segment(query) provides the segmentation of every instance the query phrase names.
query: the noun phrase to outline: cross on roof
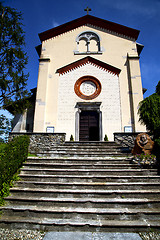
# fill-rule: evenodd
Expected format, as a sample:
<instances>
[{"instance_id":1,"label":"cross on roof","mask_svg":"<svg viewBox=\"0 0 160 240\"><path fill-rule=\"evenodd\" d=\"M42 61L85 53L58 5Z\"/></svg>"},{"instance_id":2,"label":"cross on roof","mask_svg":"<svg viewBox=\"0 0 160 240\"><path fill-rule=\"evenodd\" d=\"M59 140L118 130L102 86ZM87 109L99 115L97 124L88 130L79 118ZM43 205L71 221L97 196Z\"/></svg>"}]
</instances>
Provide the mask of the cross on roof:
<instances>
[{"instance_id":1,"label":"cross on roof","mask_svg":"<svg viewBox=\"0 0 160 240\"><path fill-rule=\"evenodd\" d=\"M83 10L86 11L87 11L87 16L89 13L90 10L91 12L91 8L87 7L87 8Z\"/></svg>"}]
</instances>

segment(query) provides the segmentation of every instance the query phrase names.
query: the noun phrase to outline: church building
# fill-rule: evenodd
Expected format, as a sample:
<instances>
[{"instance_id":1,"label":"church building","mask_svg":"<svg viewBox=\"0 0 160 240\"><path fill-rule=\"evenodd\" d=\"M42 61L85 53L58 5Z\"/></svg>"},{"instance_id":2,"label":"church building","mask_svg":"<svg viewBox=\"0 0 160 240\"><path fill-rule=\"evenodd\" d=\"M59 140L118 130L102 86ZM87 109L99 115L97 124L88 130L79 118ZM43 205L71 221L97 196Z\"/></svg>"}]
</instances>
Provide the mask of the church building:
<instances>
[{"instance_id":1,"label":"church building","mask_svg":"<svg viewBox=\"0 0 160 240\"><path fill-rule=\"evenodd\" d=\"M34 105L31 113L27 119L27 112L21 116L21 121L15 123L13 131L25 132L26 131L38 133L41 132L62 133L66 133L66 140L69 140L72 134L75 141L103 141L105 134L111 142L115 132L140 132L145 131L144 127L139 123L137 114L139 102L143 100L143 93L139 60L143 45L136 43L140 31L125 26L92 16L88 14L84 16L39 34L41 44L36 49L39 55L39 73Z\"/></svg>"}]
</instances>

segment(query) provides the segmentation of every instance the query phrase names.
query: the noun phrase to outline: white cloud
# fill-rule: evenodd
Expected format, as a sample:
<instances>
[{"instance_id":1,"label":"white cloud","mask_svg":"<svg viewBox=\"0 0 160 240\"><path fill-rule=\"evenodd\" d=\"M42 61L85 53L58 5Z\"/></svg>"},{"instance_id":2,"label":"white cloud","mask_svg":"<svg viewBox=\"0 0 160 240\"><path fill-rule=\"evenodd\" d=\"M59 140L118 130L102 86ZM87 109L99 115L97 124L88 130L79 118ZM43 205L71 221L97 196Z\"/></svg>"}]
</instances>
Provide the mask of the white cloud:
<instances>
[{"instance_id":1,"label":"white cloud","mask_svg":"<svg viewBox=\"0 0 160 240\"><path fill-rule=\"evenodd\" d=\"M55 27L59 26L60 24L54 20L53 21L52 26Z\"/></svg>"},{"instance_id":2,"label":"white cloud","mask_svg":"<svg viewBox=\"0 0 160 240\"><path fill-rule=\"evenodd\" d=\"M102 4L107 5L118 10L120 10L127 11L129 14L134 15L140 14L143 16L150 17L148 18L155 16L158 12L159 14L160 8L160 1L158 0L114 0L114 2L110 0L106 1L107 0L100 0Z\"/></svg>"}]
</instances>

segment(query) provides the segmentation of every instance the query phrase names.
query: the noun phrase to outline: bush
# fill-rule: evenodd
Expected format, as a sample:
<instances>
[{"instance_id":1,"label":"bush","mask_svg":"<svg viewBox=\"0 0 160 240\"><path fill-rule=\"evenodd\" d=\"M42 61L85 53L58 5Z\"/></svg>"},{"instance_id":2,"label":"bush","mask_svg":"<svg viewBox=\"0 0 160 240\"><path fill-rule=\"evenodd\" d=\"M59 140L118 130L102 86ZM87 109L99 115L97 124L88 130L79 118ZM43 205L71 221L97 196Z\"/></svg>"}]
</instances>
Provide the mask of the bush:
<instances>
[{"instance_id":1,"label":"bush","mask_svg":"<svg viewBox=\"0 0 160 240\"><path fill-rule=\"evenodd\" d=\"M134 155L133 160L132 158L132 162L137 164L142 167L152 168L152 167L156 166L157 162L156 160L156 156L152 154L147 154L141 153L143 154L138 154Z\"/></svg>"},{"instance_id":2,"label":"bush","mask_svg":"<svg viewBox=\"0 0 160 240\"><path fill-rule=\"evenodd\" d=\"M4 154L6 145L5 143L0 143L0 162L1 160L1 156Z\"/></svg>"},{"instance_id":3,"label":"bush","mask_svg":"<svg viewBox=\"0 0 160 240\"><path fill-rule=\"evenodd\" d=\"M104 141L108 141L108 138L106 134L105 133Z\"/></svg>"},{"instance_id":4,"label":"bush","mask_svg":"<svg viewBox=\"0 0 160 240\"><path fill-rule=\"evenodd\" d=\"M70 141L74 141L73 135L70 136Z\"/></svg>"},{"instance_id":5,"label":"bush","mask_svg":"<svg viewBox=\"0 0 160 240\"><path fill-rule=\"evenodd\" d=\"M0 176L1 174L0 183L0 200L2 203L2 199L6 196L6 190L8 194L8 189L13 178L13 176L22 165L25 160L26 160L28 155L29 137L27 136L21 136L14 138L12 141L4 145L3 146L2 148L3 150L0 155Z\"/></svg>"},{"instance_id":6,"label":"bush","mask_svg":"<svg viewBox=\"0 0 160 240\"><path fill-rule=\"evenodd\" d=\"M156 139L155 140L155 151L158 155L158 152L160 155L160 138Z\"/></svg>"},{"instance_id":7,"label":"bush","mask_svg":"<svg viewBox=\"0 0 160 240\"><path fill-rule=\"evenodd\" d=\"M155 155L156 155L159 168L160 168L160 138L156 139L155 140L155 148L154 146Z\"/></svg>"}]
</instances>

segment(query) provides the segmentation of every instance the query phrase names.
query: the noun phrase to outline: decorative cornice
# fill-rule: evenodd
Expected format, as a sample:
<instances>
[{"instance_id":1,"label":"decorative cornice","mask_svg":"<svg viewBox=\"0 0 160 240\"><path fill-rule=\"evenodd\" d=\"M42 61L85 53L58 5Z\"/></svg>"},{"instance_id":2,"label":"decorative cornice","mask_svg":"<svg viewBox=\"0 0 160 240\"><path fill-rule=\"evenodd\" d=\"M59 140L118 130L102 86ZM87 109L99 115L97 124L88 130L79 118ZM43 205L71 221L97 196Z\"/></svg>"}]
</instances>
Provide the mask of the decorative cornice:
<instances>
[{"instance_id":1,"label":"decorative cornice","mask_svg":"<svg viewBox=\"0 0 160 240\"><path fill-rule=\"evenodd\" d=\"M137 56L132 55L134 56L127 54L127 59L130 60L139 60L140 58L141 57Z\"/></svg>"},{"instance_id":2,"label":"decorative cornice","mask_svg":"<svg viewBox=\"0 0 160 240\"><path fill-rule=\"evenodd\" d=\"M72 30L81 26L89 24L93 26L98 27L105 30L112 32L110 33L114 32L120 34L120 35L128 37L136 41L138 37L139 33L139 30L134 29L112 22L99 18L90 15L86 15L84 16L66 23L51 29L46 31L39 34L39 39L40 37L41 42L59 35Z\"/></svg>"},{"instance_id":3,"label":"decorative cornice","mask_svg":"<svg viewBox=\"0 0 160 240\"><path fill-rule=\"evenodd\" d=\"M112 73L116 75L120 75L118 74L122 71L121 70L117 68L103 62L94 58L88 56L84 58L74 62L70 64L58 69L56 73L63 74L72 70L78 68L87 64L90 63L93 65L95 65L97 67Z\"/></svg>"},{"instance_id":4,"label":"decorative cornice","mask_svg":"<svg viewBox=\"0 0 160 240\"><path fill-rule=\"evenodd\" d=\"M39 62L50 62L50 58L41 58L40 57Z\"/></svg>"}]
</instances>

